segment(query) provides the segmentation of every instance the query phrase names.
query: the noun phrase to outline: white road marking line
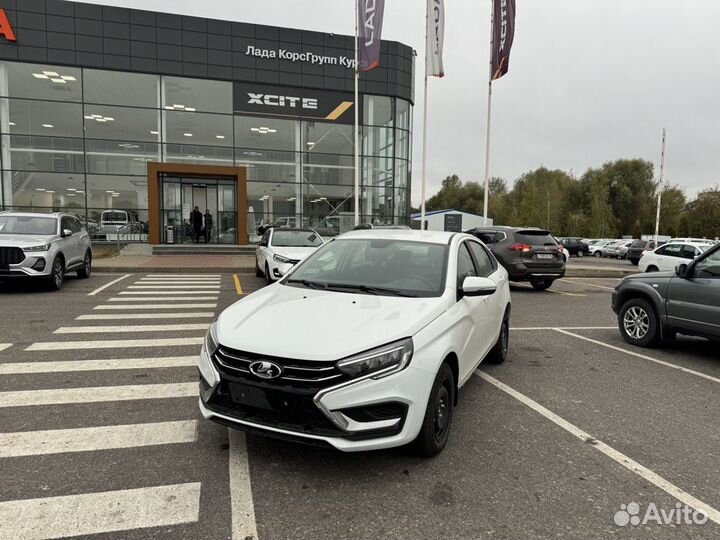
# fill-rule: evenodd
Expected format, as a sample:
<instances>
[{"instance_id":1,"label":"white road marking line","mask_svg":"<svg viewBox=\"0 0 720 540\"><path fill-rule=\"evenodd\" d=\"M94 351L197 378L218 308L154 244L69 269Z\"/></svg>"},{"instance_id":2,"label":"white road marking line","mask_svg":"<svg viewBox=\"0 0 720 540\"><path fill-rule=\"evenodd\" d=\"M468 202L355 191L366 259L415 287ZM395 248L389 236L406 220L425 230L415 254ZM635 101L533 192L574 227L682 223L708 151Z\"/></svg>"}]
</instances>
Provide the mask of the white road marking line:
<instances>
[{"instance_id":1,"label":"white road marking line","mask_svg":"<svg viewBox=\"0 0 720 540\"><path fill-rule=\"evenodd\" d=\"M585 294L575 293L564 292L551 289L547 289L543 291L537 291L540 292L548 292L563 295L566 296L583 297L587 296ZM528 289L533 289L533 287L515 283L511 283L511 288L515 287L519 288Z\"/></svg>"},{"instance_id":2,"label":"white road marking line","mask_svg":"<svg viewBox=\"0 0 720 540\"><path fill-rule=\"evenodd\" d=\"M60 327L52 333L57 334L72 334L95 333L123 333L146 332L165 332L188 331L206 331L210 325L209 323L190 323L188 324L147 325L99 326Z\"/></svg>"},{"instance_id":3,"label":"white road marking line","mask_svg":"<svg viewBox=\"0 0 720 540\"><path fill-rule=\"evenodd\" d=\"M7 343L0 343L0 351L1 351L5 350L9 348L14 344Z\"/></svg>"},{"instance_id":4,"label":"white road marking line","mask_svg":"<svg viewBox=\"0 0 720 540\"><path fill-rule=\"evenodd\" d=\"M129 314L125 313L113 314L95 314L81 315L76 318L76 320L112 320L135 319L171 319L194 318L212 318L216 314L213 312L182 312L178 313L151 313Z\"/></svg>"},{"instance_id":5,"label":"white road marking line","mask_svg":"<svg viewBox=\"0 0 720 540\"><path fill-rule=\"evenodd\" d=\"M217 301L219 297L217 296L199 296L195 297L191 296L180 296L182 297L173 296L163 297L147 296L141 297L127 297L111 298L106 301L111 302L144 302L151 301L155 302L162 301L193 301L212 300Z\"/></svg>"},{"instance_id":6,"label":"white road marking line","mask_svg":"<svg viewBox=\"0 0 720 540\"><path fill-rule=\"evenodd\" d=\"M0 375L17 374L48 373L118 370L131 369L152 369L197 366L197 356L179 356L177 357L113 359L92 360L53 361L47 362L24 362L0 363Z\"/></svg>"},{"instance_id":7,"label":"white road marking line","mask_svg":"<svg viewBox=\"0 0 720 540\"><path fill-rule=\"evenodd\" d=\"M591 283L578 282L572 279L568 278L563 278L563 282L573 283L577 285L581 285L594 287L611 291L615 290L615 288L613 287L609 287L595 284Z\"/></svg>"},{"instance_id":8,"label":"white road marking line","mask_svg":"<svg viewBox=\"0 0 720 540\"><path fill-rule=\"evenodd\" d=\"M223 276L220 274L214 274L198 273L196 274L147 274L146 277L163 278L182 278L203 277L213 277L215 278Z\"/></svg>"},{"instance_id":9,"label":"white road marking line","mask_svg":"<svg viewBox=\"0 0 720 540\"><path fill-rule=\"evenodd\" d=\"M134 283L134 285L200 285L219 285L221 284L220 280L183 280L181 281L177 280L173 281L163 280L159 280L155 281L151 280L141 280Z\"/></svg>"},{"instance_id":10,"label":"white road marking line","mask_svg":"<svg viewBox=\"0 0 720 540\"><path fill-rule=\"evenodd\" d=\"M716 383L720 383L720 379L704 373L696 371L668 362L664 361L642 354L631 351L593 339L570 332L560 328L554 328L558 332L564 334L595 344L620 352L646 360L661 365L703 378Z\"/></svg>"},{"instance_id":11,"label":"white road marking line","mask_svg":"<svg viewBox=\"0 0 720 540\"><path fill-rule=\"evenodd\" d=\"M126 531L143 528L166 526L198 522L201 482L180 484L93 493L0 502L0 538L19 540L36 540L85 535L91 536L114 531Z\"/></svg>"},{"instance_id":12,"label":"white road marking line","mask_svg":"<svg viewBox=\"0 0 720 540\"><path fill-rule=\"evenodd\" d=\"M596 439L586 432L557 415L533 400L482 371L476 370L475 374L543 416L571 434L612 459L632 472L666 492L681 502L697 510L704 512L713 522L720 524L720 512L692 496L659 475L606 444Z\"/></svg>"},{"instance_id":13,"label":"white road marking line","mask_svg":"<svg viewBox=\"0 0 720 540\"><path fill-rule=\"evenodd\" d=\"M186 383L158 384L72 388L0 392L0 407L16 407L81 403L106 402L153 399L166 399L171 398L194 397L198 396L198 382Z\"/></svg>"},{"instance_id":14,"label":"white road marking line","mask_svg":"<svg viewBox=\"0 0 720 540\"><path fill-rule=\"evenodd\" d=\"M232 540L242 540L258 537L253 502L246 441L244 433L238 430L228 429L228 436L230 445L229 460L229 478L231 501Z\"/></svg>"},{"instance_id":15,"label":"white road marking line","mask_svg":"<svg viewBox=\"0 0 720 540\"><path fill-rule=\"evenodd\" d=\"M215 277L211 276L186 276L184 277L168 277L164 278L158 277L142 277L140 281L165 282L173 282L178 281L182 282L187 281L204 281L219 282L222 278L219 276Z\"/></svg>"},{"instance_id":16,"label":"white road marking line","mask_svg":"<svg viewBox=\"0 0 720 540\"><path fill-rule=\"evenodd\" d=\"M0 458L54 454L70 452L82 452L172 444L190 443L197 441L197 420L109 426L69 429L0 433Z\"/></svg>"},{"instance_id":17,"label":"white road marking line","mask_svg":"<svg viewBox=\"0 0 720 540\"><path fill-rule=\"evenodd\" d=\"M125 340L109 340L87 341L49 342L39 342L31 344L25 351L46 351L69 350L100 349L115 349L150 347L187 346L201 345L205 337L189 337L187 338L145 339Z\"/></svg>"},{"instance_id":18,"label":"white road marking line","mask_svg":"<svg viewBox=\"0 0 720 540\"><path fill-rule=\"evenodd\" d=\"M617 326L577 326L575 327L511 327L510 329L514 331L529 331L560 330L612 330L617 328Z\"/></svg>"},{"instance_id":19,"label":"white road marking line","mask_svg":"<svg viewBox=\"0 0 720 540\"><path fill-rule=\"evenodd\" d=\"M125 274L119 278L112 281L96 289L88 294L88 296L94 296L108 288L113 285L131 276L131 274Z\"/></svg>"},{"instance_id":20,"label":"white road marking line","mask_svg":"<svg viewBox=\"0 0 720 540\"><path fill-rule=\"evenodd\" d=\"M187 295L199 295L220 294L216 291L182 291L184 292L176 291L124 291L117 294L122 295L143 296L172 295L176 295L180 294Z\"/></svg>"},{"instance_id":21,"label":"white road marking line","mask_svg":"<svg viewBox=\"0 0 720 540\"><path fill-rule=\"evenodd\" d=\"M147 291L150 290L173 289L186 290L188 291L193 290L214 289L217 290L222 286L218 285L132 285L128 287L128 289L145 290Z\"/></svg>"},{"instance_id":22,"label":"white road marking line","mask_svg":"<svg viewBox=\"0 0 720 540\"><path fill-rule=\"evenodd\" d=\"M175 309L198 308L216 308L218 303L207 303L191 304L183 303L181 304L144 304L140 305L136 304L126 305L100 305L93 308L95 310L125 310L148 309Z\"/></svg>"}]
</instances>

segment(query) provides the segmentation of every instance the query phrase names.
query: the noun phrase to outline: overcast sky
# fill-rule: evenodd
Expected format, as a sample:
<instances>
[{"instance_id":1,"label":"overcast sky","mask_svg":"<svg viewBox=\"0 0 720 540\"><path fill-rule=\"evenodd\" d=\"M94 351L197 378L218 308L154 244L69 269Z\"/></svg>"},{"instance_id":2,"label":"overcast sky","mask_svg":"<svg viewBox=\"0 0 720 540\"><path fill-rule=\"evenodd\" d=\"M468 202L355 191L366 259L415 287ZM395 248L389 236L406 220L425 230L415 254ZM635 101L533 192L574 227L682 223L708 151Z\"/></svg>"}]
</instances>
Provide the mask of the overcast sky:
<instances>
[{"instance_id":1,"label":"overcast sky","mask_svg":"<svg viewBox=\"0 0 720 540\"><path fill-rule=\"evenodd\" d=\"M669 129L665 172L671 183L681 184L691 197L703 188L720 183L720 38L716 28L720 17L720 0L517 0L517 26L509 74L494 84L491 174L512 181L522 174L541 165L581 173L616 158L643 158L659 165L662 127ZM428 196L436 191L445 176L455 173L465 180L483 180L489 41L490 0L450 0L446 1L445 78L429 80ZM95 0L96 3L338 33L353 34L353 0ZM400 41L416 49L421 59L424 54L424 0L387 0L383 38ZM414 144L413 205L419 205L422 126L422 62L417 63Z\"/></svg>"}]
</instances>

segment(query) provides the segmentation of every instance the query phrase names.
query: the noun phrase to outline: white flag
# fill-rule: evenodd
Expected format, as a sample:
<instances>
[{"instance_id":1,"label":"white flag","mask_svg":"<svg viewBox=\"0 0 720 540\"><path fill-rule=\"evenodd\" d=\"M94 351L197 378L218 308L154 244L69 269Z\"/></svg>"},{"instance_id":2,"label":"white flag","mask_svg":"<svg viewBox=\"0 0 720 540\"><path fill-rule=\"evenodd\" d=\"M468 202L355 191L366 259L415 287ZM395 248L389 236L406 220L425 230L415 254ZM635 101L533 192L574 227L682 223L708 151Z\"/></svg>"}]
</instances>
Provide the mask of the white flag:
<instances>
[{"instance_id":1,"label":"white flag","mask_svg":"<svg viewBox=\"0 0 720 540\"><path fill-rule=\"evenodd\" d=\"M443 0L427 0L427 27L426 31L427 41L426 48L427 46L427 75L431 76L444 77L443 61L442 59L444 36L444 27L445 17Z\"/></svg>"}]
</instances>

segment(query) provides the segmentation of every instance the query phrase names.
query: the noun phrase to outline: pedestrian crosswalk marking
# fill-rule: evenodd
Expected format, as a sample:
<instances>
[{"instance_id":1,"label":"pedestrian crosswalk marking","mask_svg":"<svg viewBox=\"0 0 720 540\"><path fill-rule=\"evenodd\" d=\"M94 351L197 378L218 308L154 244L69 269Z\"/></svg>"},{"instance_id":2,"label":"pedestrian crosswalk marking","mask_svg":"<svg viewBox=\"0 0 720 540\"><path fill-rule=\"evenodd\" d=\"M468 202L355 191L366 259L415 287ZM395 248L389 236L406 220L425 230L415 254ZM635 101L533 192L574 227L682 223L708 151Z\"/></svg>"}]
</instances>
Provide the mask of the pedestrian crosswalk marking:
<instances>
[{"instance_id":1,"label":"pedestrian crosswalk marking","mask_svg":"<svg viewBox=\"0 0 720 540\"><path fill-rule=\"evenodd\" d=\"M133 400L193 397L198 396L198 382L186 383L158 384L92 387L0 392L0 407L4 408L82 403L123 401Z\"/></svg>"},{"instance_id":2,"label":"pedestrian crosswalk marking","mask_svg":"<svg viewBox=\"0 0 720 540\"><path fill-rule=\"evenodd\" d=\"M206 289L220 289L221 285L211 285L203 284L201 285L180 284L176 285L132 285L128 287L128 289L143 290L151 290L155 289L159 290L166 289L197 290Z\"/></svg>"},{"instance_id":3,"label":"pedestrian crosswalk marking","mask_svg":"<svg viewBox=\"0 0 720 540\"><path fill-rule=\"evenodd\" d=\"M216 314L213 312L181 312L179 313L140 313L100 314L90 314L77 316L75 320L121 320L144 319L172 319L195 318L212 318Z\"/></svg>"},{"instance_id":4,"label":"pedestrian crosswalk marking","mask_svg":"<svg viewBox=\"0 0 720 540\"><path fill-rule=\"evenodd\" d=\"M191 304L183 303L181 304L146 304L138 305L134 304L130 305L100 305L93 308L95 310L125 310L148 309L180 309L191 308L189 309L198 308L216 308L218 303L207 303Z\"/></svg>"},{"instance_id":5,"label":"pedestrian crosswalk marking","mask_svg":"<svg viewBox=\"0 0 720 540\"><path fill-rule=\"evenodd\" d=\"M0 375L19 374L49 373L119 370L136 369L153 369L183 367L189 367L197 365L197 355L189 356L168 357L160 358L138 358L116 359L58 361L42 362L20 362L0 363Z\"/></svg>"},{"instance_id":6,"label":"pedestrian crosswalk marking","mask_svg":"<svg viewBox=\"0 0 720 540\"><path fill-rule=\"evenodd\" d=\"M213 284L221 282L221 278L205 278L199 277L201 278L144 278L140 279L137 283L166 283L170 284L179 283L209 283Z\"/></svg>"},{"instance_id":7,"label":"pedestrian crosswalk marking","mask_svg":"<svg viewBox=\"0 0 720 540\"><path fill-rule=\"evenodd\" d=\"M8 343L0 343L0 351L6 350L12 346L12 344Z\"/></svg>"},{"instance_id":8,"label":"pedestrian crosswalk marking","mask_svg":"<svg viewBox=\"0 0 720 540\"><path fill-rule=\"evenodd\" d=\"M146 277L167 278L182 278L203 277L210 277L217 278L222 277L220 274L197 273L199 274L147 274Z\"/></svg>"},{"instance_id":9,"label":"pedestrian crosswalk marking","mask_svg":"<svg viewBox=\"0 0 720 540\"><path fill-rule=\"evenodd\" d=\"M157 297L153 296L151 297L143 296L141 297L129 297L111 298L106 301L113 302L144 302L151 301L155 302L162 301L196 301L211 300L218 301L218 296L177 296Z\"/></svg>"},{"instance_id":10,"label":"pedestrian crosswalk marking","mask_svg":"<svg viewBox=\"0 0 720 540\"><path fill-rule=\"evenodd\" d=\"M136 296L143 295L147 296L168 295L176 295L180 294L187 295L218 295L220 291L186 291L182 292L176 291L123 291L118 294L124 296L129 295Z\"/></svg>"},{"instance_id":11,"label":"pedestrian crosswalk marking","mask_svg":"<svg viewBox=\"0 0 720 540\"><path fill-rule=\"evenodd\" d=\"M190 483L61 496L0 502L0 538L16 540L35 540L85 535L96 535L116 531L127 531L141 528L166 526L197 522L199 518L201 482Z\"/></svg>"},{"instance_id":12,"label":"pedestrian crosswalk marking","mask_svg":"<svg viewBox=\"0 0 720 540\"><path fill-rule=\"evenodd\" d=\"M0 458L40 455L74 452L81 452L160 445L190 443L197 440L197 420L192 420L180 421L65 429L0 433Z\"/></svg>"},{"instance_id":13,"label":"pedestrian crosswalk marking","mask_svg":"<svg viewBox=\"0 0 720 540\"><path fill-rule=\"evenodd\" d=\"M62 342L39 342L31 344L25 351L46 351L69 350L98 349L113 349L136 348L201 345L205 337L186 337L183 338L145 339L123 340L70 341Z\"/></svg>"},{"instance_id":14,"label":"pedestrian crosswalk marking","mask_svg":"<svg viewBox=\"0 0 720 540\"><path fill-rule=\"evenodd\" d=\"M54 334L72 334L95 333L123 333L146 332L165 332L188 331L206 331L210 325L209 323L193 323L191 324L144 325L102 326L88 326L66 327L61 327L54 331Z\"/></svg>"}]
</instances>

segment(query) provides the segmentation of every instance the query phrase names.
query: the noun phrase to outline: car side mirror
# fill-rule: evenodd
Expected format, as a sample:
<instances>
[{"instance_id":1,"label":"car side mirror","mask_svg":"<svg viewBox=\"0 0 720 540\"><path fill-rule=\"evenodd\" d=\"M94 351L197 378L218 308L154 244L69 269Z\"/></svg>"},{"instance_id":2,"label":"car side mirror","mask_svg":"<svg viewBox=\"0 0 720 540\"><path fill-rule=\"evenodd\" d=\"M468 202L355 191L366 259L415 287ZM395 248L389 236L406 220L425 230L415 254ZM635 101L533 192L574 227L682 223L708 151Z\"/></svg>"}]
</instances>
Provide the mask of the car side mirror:
<instances>
[{"instance_id":1,"label":"car side mirror","mask_svg":"<svg viewBox=\"0 0 720 540\"><path fill-rule=\"evenodd\" d=\"M677 265L675 270L677 276L684 279L688 278L690 274L689 271L688 264L683 263L678 265Z\"/></svg>"},{"instance_id":2,"label":"car side mirror","mask_svg":"<svg viewBox=\"0 0 720 540\"><path fill-rule=\"evenodd\" d=\"M72 236L73 232L69 229L63 229L61 235L61 237L66 238Z\"/></svg>"},{"instance_id":3,"label":"car side mirror","mask_svg":"<svg viewBox=\"0 0 720 540\"><path fill-rule=\"evenodd\" d=\"M489 278L473 276L468 276L463 280L462 288L463 296L473 297L488 296L494 294L497 290L497 286L494 281L490 280Z\"/></svg>"}]
</instances>

